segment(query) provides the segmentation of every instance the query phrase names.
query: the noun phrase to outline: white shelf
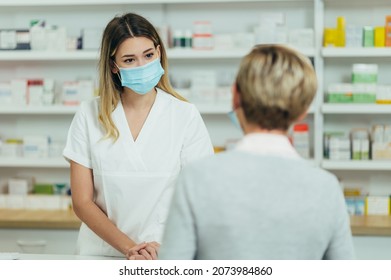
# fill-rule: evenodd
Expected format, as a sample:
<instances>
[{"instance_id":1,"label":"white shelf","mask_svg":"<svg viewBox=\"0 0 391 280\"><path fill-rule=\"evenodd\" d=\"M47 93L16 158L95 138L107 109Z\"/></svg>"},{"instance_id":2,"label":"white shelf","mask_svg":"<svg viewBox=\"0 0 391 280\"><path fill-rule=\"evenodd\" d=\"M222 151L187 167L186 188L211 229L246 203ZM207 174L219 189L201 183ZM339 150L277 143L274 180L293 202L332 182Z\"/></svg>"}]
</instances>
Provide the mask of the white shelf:
<instances>
[{"instance_id":1,"label":"white shelf","mask_svg":"<svg viewBox=\"0 0 391 280\"><path fill-rule=\"evenodd\" d=\"M63 61L67 60L76 61L85 60L98 61L98 51L87 51L83 50L67 51L43 51L21 50L17 50L15 51L12 50L8 51L0 51L0 61Z\"/></svg>"},{"instance_id":2,"label":"white shelf","mask_svg":"<svg viewBox=\"0 0 391 280\"><path fill-rule=\"evenodd\" d=\"M72 115L77 111L78 107L79 106L65 106L59 105L33 107L35 106L28 107L30 106L21 106L17 107L15 106L6 107L2 107L0 104L0 115L14 114L23 115L35 114L38 115L50 114L55 115Z\"/></svg>"},{"instance_id":3,"label":"white shelf","mask_svg":"<svg viewBox=\"0 0 391 280\"><path fill-rule=\"evenodd\" d=\"M322 53L323 57L327 57L331 58L333 57L337 58L352 57L390 57L391 59L391 47L384 47L374 48L376 47L368 48L344 48L331 47L327 48L322 48Z\"/></svg>"},{"instance_id":4,"label":"white shelf","mask_svg":"<svg viewBox=\"0 0 391 280\"><path fill-rule=\"evenodd\" d=\"M7 0L3 0L0 2L0 6L9 6L13 7L20 6L67 6L90 5L106 5L135 4L171 4L179 3L177 4L196 3L218 3L237 2L237 0L115 0L111 1L103 0L46 0ZM313 0L245 0L241 2L306 2L313 2Z\"/></svg>"},{"instance_id":5,"label":"white shelf","mask_svg":"<svg viewBox=\"0 0 391 280\"><path fill-rule=\"evenodd\" d=\"M322 109L322 113L327 114L391 114L391 105L389 104L325 104L321 107Z\"/></svg>"},{"instance_id":6,"label":"white shelf","mask_svg":"<svg viewBox=\"0 0 391 280\"><path fill-rule=\"evenodd\" d=\"M248 54L251 49L242 49L226 50L222 49L204 50L182 49L167 49L167 55L169 59L213 59L236 58L241 58L247 54ZM295 48L306 56L313 57L315 54L315 48ZM294 48L294 46L290 46Z\"/></svg>"},{"instance_id":7,"label":"white shelf","mask_svg":"<svg viewBox=\"0 0 391 280\"><path fill-rule=\"evenodd\" d=\"M0 167L19 167L42 168L67 168L69 167L69 163L63 158L20 158L4 157L0 157Z\"/></svg>"},{"instance_id":8,"label":"white shelf","mask_svg":"<svg viewBox=\"0 0 391 280\"><path fill-rule=\"evenodd\" d=\"M323 160L321 164L321 167L325 169L332 170L355 170L384 171L391 170L391 161L387 161L363 160L355 160L357 161L349 160L350 161Z\"/></svg>"},{"instance_id":9,"label":"white shelf","mask_svg":"<svg viewBox=\"0 0 391 280\"><path fill-rule=\"evenodd\" d=\"M91 51L81 50L57 52L53 51L43 51L21 50L12 50L8 51L0 51L0 61L84 61L98 61L99 57L99 51ZM250 51L250 49L220 50L219 49L207 50L179 49L167 49L167 56L169 60L184 59L240 59ZM315 55L315 49L298 49L304 54L311 57Z\"/></svg>"},{"instance_id":10,"label":"white shelf","mask_svg":"<svg viewBox=\"0 0 391 280\"><path fill-rule=\"evenodd\" d=\"M194 103L194 104L200 112L202 114L225 114L231 111L232 109L232 105L228 103L222 104L200 104Z\"/></svg>"}]
</instances>

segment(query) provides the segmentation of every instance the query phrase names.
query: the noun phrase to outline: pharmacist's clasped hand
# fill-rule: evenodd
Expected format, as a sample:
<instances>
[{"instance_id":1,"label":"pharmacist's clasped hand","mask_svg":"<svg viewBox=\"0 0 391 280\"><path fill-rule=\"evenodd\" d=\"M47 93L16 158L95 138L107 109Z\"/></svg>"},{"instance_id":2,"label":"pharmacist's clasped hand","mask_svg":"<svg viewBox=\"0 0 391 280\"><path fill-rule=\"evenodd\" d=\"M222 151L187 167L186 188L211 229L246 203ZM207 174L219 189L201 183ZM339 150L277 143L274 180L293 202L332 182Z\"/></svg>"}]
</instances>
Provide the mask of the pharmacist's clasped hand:
<instances>
[{"instance_id":1,"label":"pharmacist's clasped hand","mask_svg":"<svg viewBox=\"0 0 391 280\"><path fill-rule=\"evenodd\" d=\"M146 242L142 242L142 243L136 245L130 249L129 250L126 254L126 258L130 260L131 259L139 259L140 255L139 251L147 247L147 243ZM141 259L145 259L144 257Z\"/></svg>"},{"instance_id":2,"label":"pharmacist's clasped hand","mask_svg":"<svg viewBox=\"0 0 391 280\"><path fill-rule=\"evenodd\" d=\"M138 251L140 255L145 256L143 257L147 260L157 260L158 251L160 246L160 244L156 242L152 241L154 242L148 242L145 248L141 249Z\"/></svg>"},{"instance_id":3,"label":"pharmacist's clasped hand","mask_svg":"<svg viewBox=\"0 0 391 280\"><path fill-rule=\"evenodd\" d=\"M135 246L130 249L126 256L128 260L157 260L158 258L158 251L160 247L160 244L154 241L150 242L147 242L149 243L144 242Z\"/></svg>"}]
</instances>

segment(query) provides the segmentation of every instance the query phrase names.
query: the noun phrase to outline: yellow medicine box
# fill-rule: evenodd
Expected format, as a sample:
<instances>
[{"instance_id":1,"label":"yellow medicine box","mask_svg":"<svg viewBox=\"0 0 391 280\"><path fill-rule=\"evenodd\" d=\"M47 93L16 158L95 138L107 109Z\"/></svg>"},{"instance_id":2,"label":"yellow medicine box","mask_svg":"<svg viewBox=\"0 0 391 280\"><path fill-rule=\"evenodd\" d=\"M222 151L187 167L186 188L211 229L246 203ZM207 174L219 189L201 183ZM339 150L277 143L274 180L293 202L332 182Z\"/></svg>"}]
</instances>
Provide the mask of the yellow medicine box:
<instances>
[{"instance_id":1,"label":"yellow medicine box","mask_svg":"<svg viewBox=\"0 0 391 280\"><path fill-rule=\"evenodd\" d=\"M384 47L385 45L386 34L385 33L385 27L375 27L374 30L374 46L377 47Z\"/></svg>"}]
</instances>

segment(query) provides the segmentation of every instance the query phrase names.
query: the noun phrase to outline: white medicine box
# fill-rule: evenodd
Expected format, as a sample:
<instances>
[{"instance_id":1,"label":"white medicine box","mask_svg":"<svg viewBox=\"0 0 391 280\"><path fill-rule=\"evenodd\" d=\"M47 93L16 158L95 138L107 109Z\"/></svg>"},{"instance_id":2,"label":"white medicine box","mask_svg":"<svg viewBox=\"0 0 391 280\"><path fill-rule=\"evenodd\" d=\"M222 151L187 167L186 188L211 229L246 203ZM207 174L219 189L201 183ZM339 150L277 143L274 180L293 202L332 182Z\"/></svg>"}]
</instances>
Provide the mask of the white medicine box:
<instances>
[{"instance_id":1,"label":"white medicine box","mask_svg":"<svg viewBox=\"0 0 391 280\"><path fill-rule=\"evenodd\" d=\"M387 196L368 196L366 199L366 215L389 215L390 213L390 198Z\"/></svg>"}]
</instances>

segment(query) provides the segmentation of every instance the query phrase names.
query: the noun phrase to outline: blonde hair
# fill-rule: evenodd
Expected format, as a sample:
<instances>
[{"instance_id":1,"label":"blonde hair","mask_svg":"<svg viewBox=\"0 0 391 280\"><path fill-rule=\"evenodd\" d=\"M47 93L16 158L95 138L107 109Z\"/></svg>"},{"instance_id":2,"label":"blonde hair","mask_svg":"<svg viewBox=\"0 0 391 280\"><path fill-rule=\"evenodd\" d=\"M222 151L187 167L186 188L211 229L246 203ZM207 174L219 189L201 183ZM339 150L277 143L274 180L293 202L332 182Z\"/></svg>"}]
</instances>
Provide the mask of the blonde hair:
<instances>
[{"instance_id":1,"label":"blonde hair","mask_svg":"<svg viewBox=\"0 0 391 280\"><path fill-rule=\"evenodd\" d=\"M279 45L258 45L253 48L251 52L242 59L236 81L236 86L240 96L241 106L247 121L268 130L278 129L286 131L294 121L296 121L309 107L317 91L317 81L315 72L309 59L295 50Z\"/></svg>"},{"instance_id":2,"label":"blonde hair","mask_svg":"<svg viewBox=\"0 0 391 280\"><path fill-rule=\"evenodd\" d=\"M117 50L121 43L129 38L140 37L144 37L153 41L155 48L160 46L161 57L160 58L161 64L165 72L156 86L177 98L186 101L182 96L175 92L170 83L168 73L168 62L165 48L160 37L152 24L142 16L132 13L128 13L121 16L115 17L110 21L104 30L101 45L99 64L99 90L98 95L100 96L99 119L106 133L104 138L113 138L115 142L119 136L119 132L112 119L111 114L120 101L120 95L123 90L121 83L117 74L112 73L114 57Z\"/></svg>"}]
</instances>

